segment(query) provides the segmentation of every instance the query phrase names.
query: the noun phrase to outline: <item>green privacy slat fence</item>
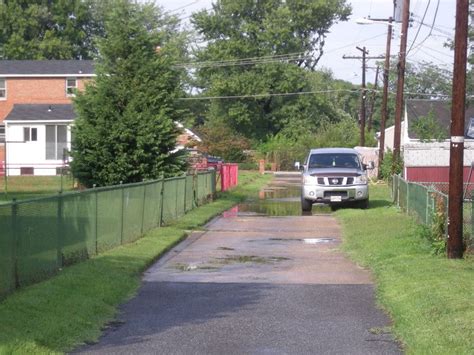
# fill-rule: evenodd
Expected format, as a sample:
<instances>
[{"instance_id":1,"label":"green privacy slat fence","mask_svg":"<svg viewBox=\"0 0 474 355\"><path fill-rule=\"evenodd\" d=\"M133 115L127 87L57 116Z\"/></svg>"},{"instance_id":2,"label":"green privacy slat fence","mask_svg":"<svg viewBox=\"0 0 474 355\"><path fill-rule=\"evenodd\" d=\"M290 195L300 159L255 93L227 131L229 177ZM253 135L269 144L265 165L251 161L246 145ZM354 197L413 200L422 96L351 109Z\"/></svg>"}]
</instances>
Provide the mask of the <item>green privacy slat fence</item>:
<instances>
[{"instance_id":1,"label":"green privacy slat fence","mask_svg":"<svg viewBox=\"0 0 474 355\"><path fill-rule=\"evenodd\" d=\"M158 227L184 215L187 211L211 198L215 193L215 173L210 171L197 174L147 182L92 189L81 192L63 193L51 197L20 201L0 205L0 298L20 287L45 279L56 273L62 267L76 263L104 251L138 239L148 230Z\"/></svg>"}]
</instances>

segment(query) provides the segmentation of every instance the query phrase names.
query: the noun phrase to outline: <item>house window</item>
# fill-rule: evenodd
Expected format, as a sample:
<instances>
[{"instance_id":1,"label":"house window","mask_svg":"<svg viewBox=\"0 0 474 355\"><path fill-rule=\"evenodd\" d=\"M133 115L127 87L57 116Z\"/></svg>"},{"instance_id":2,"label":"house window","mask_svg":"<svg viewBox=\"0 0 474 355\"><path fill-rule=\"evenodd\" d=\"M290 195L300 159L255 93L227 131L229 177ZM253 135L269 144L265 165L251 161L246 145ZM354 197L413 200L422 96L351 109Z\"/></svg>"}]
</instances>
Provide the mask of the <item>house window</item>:
<instances>
[{"instance_id":1,"label":"house window","mask_svg":"<svg viewBox=\"0 0 474 355\"><path fill-rule=\"evenodd\" d=\"M34 175L34 168L32 167L20 167L20 175Z\"/></svg>"},{"instance_id":2,"label":"house window","mask_svg":"<svg viewBox=\"0 0 474 355\"><path fill-rule=\"evenodd\" d=\"M66 96L70 97L71 96L75 96L75 92L77 88L77 79L75 78L67 78L66 81Z\"/></svg>"},{"instance_id":3,"label":"house window","mask_svg":"<svg viewBox=\"0 0 474 355\"><path fill-rule=\"evenodd\" d=\"M4 143L5 141L5 125L1 124L0 125L0 143Z\"/></svg>"},{"instance_id":4,"label":"house window","mask_svg":"<svg viewBox=\"0 0 474 355\"><path fill-rule=\"evenodd\" d=\"M67 125L46 125L46 160L62 160L64 157L64 153L67 148Z\"/></svg>"},{"instance_id":5,"label":"house window","mask_svg":"<svg viewBox=\"0 0 474 355\"><path fill-rule=\"evenodd\" d=\"M6 86L6 79L4 78L0 78L0 100L5 100L7 95Z\"/></svg>"},{"instance_id":6,"label":"house window","mask_svg":"<svg viewBox=\"0 0 474 355\"><path fill-rule=\"evenodd\" d=\"M32 141L37 141L37 128L25 127L23 129L23 141L27 142Z\"/></svg>"},{"instance_id":7,"label":"house window","mask_svg":"<svg viewBox=\"0 0 474 355\"><path fill-rule=\"evenodd\" d=\"M474 117L471 117L467 132L466 131L466 136L469 138L474 138Z\"/></svg>"}]
</instances>

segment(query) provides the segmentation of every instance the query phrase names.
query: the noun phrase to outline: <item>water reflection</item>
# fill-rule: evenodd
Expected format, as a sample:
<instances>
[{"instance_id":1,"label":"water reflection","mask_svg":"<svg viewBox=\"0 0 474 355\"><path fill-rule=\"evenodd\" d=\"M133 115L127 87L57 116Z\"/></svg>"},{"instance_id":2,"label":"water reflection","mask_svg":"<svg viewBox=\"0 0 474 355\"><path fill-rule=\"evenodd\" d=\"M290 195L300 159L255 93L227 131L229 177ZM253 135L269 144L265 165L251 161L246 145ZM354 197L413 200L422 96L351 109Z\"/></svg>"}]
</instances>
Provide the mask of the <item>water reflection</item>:
<instances>
[{"instance_id":1,"label":"water reflection","mask_svg":"<svg viewBox=\"0 0 474 355\"><path fill-rule=\"evenodd\" d=\"M286 185L284 179L278 179L275 184L275 181L261 190L258 195L258 199L248 200L223 213L223 217L228 218L240 216L295 216L331 213L331 208L326 205L314 204L311 212L303 212L301 209L300 195L301 197L301 183L294 180L295 179L288 180Z\"/></svg>"}]
</instances>

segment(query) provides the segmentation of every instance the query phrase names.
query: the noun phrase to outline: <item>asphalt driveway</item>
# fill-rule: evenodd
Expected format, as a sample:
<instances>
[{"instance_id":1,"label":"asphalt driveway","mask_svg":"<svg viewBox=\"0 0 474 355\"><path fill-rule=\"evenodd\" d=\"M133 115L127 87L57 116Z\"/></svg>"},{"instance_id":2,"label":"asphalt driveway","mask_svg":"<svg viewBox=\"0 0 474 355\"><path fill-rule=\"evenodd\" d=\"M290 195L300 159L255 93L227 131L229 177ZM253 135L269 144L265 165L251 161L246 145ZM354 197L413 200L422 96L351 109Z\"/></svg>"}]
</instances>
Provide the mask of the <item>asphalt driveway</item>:
<instances>
[{"instance_id":1,"label":"asphalt driveway","mask_svg":"<svg viewBox=\"0 0 474 355\"><path fill-rule=\"evenodd\" d=\"M339 249L341 230L335 219L329 214L315 214L307 216L265 216L261 214L241 213L235 209L207 224L205 232L195 233L169 253L146 272L138 295L122 307L120 317L104 334L99 343L81 348L78 352L121 354L331 354L398 354L401 350L387 331L390 321L375 305L373 287L370 274L350 261Z\"/></svg>"}]
</instances>

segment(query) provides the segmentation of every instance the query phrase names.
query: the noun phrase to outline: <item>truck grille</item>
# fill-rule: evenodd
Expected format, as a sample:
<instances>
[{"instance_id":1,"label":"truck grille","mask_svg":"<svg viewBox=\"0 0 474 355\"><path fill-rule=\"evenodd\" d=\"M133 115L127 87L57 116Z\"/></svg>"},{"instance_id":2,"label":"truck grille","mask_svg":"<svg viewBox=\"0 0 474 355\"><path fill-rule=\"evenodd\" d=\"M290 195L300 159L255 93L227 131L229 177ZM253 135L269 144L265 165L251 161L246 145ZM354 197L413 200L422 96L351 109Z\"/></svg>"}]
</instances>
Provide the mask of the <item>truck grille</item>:
<instances>
[{"instance_id":1,"label":"truck grille","mask_svg":"<svg viewBox=\"0 0 474 355\"><path fill-rule=\"evenodd\" d=\"M352 185L354 182L354 178L352 177L318 177L317 181L319 185L333 186L337 186Z\"/></svg>"}]
</instances>

